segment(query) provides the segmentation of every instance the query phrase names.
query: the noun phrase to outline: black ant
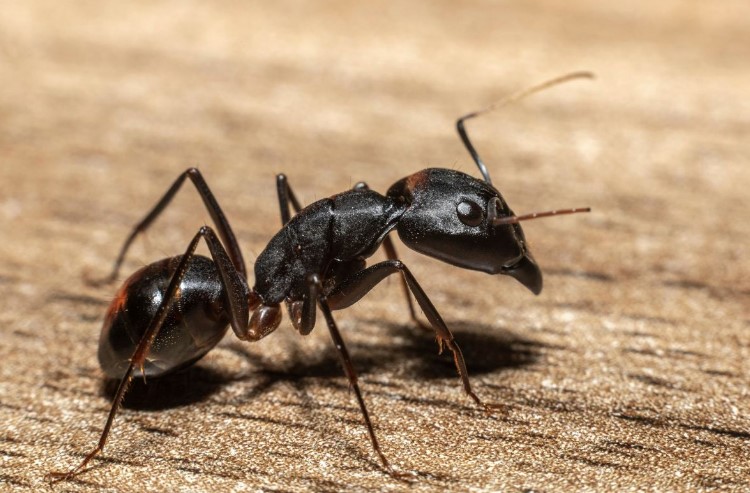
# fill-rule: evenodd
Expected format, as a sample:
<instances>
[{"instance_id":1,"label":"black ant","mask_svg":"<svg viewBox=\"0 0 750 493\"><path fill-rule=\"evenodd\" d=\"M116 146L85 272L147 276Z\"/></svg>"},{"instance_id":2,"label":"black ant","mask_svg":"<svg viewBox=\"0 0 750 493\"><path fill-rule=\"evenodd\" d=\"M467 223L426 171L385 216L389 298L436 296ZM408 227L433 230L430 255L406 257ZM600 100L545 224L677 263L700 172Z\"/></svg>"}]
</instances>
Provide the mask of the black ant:
<instances>
[{"instance_id":1,"label":"black ant","mask_svg":"<svg viewBox=\"0 0 750 493\"><path fill-rule=\"evenodd\" d=\"M246 266L230 224L198 169L192 167L181 174L151 211L135 226L120 251L108 280L114 282L133 239L147 228L168 205L187 177L193 182L217 229L204 225L193 238L184 254L158 261L140 269L125 281L106 312L98 352L99 362L107 376L120 380L99 444L76 467L67 472L51 472L46 477L54 482L77 476L104 447L117 411L134 376L157 377L192 365L220 342L230 325L240 340L258 341L276 330L282 318L281 303L285 302L293 326L302 336L310 333L316 324L316 309L320 309L361 410L371 443L386 472L399 478L405 475L394 471L380 447L358 384L354 367L331 312L351 306L389 275L401 275L412 319L421 327L408 292L412 293L435 333L440 351L449 348L465 392L479 405L491 411L472 390L462 353L451 332L409 269L398 259L389 233L395 229L403 243L416 251L466 269L511 276L537 295L542 289L542 274L529 249L519 222L540 217L589 211L586 207L515 216L496 188L465 130L464 121L495 108L498 104L458 119L457 132L483 175L484 181L455 170L433 168L422 170L393 184L384 196L369 189L365 183L358 183L353 189L302 207L283 174L276 176L282 227L255 261L255 286L248 285ZM590 73L580 72L560 77L511 96L500 103L514 101L545 88L571 79L591 77ZM388 260L366 267L366 261L382 244ZM211 258L194 254L201 237L207 243ZM290 216L290 203L297 215Z\"/></svg>"}]
</instances>

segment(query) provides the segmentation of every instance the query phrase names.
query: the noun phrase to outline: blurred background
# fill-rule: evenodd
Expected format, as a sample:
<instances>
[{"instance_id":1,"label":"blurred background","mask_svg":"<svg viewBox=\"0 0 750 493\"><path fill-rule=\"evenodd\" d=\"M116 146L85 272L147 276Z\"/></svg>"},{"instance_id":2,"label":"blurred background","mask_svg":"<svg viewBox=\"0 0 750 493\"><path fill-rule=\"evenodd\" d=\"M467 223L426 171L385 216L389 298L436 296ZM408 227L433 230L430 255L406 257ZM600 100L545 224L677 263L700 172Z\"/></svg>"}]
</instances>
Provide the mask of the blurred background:
<instances>
[{"instance_id":1,"label":"blurred background","mask_svg":"<svg viewBox=\"0 0 750 493\"><path fill-rule=\"evenodd\" d=\"M0 423L0 489L39 488L46 472L72 467L97 439L109 405L95 357L100 320L116 287L92 287L84 278L105 276L126 234L185 167L199 166L235 229L250 263L280 226L273 177L283 171L305 204L344 190L363 179L377 191L422 168L440 166L479 175L454 130L455 119L525 87L577 69L596 72L596 81L573 81L468 123L469 131L497 186L517 213L589 205L593 213L528 223L524 230L545 273L545 292L536 299L513 281L459 270L396 246L462 343L477 391L487 400L508 404L508 414L488 419L461 394L449 360L436 358L434 341L411 327L397 282L384 283L358 305L338 314L385 450L395 465L421 474L412 490L571 490L735 488L747 487L750 413L747 390L750 337L747 188L750 183L750 5L747 1L573 2L534 1L406 2L195 1L114 2L34 0L0 5ZM177 377L163 391L171 397L149 406L150 392L120 415L102 461L66 488L120 490L280 490L405 489L380 470L324 330L302 339L283 325L277 334L251 347L228 338L187 377ZM186 187L153 229L136 243L122 276L158 258L181 253L198 227L211 221L193 190Z\"/></svg>"}]
</instances>

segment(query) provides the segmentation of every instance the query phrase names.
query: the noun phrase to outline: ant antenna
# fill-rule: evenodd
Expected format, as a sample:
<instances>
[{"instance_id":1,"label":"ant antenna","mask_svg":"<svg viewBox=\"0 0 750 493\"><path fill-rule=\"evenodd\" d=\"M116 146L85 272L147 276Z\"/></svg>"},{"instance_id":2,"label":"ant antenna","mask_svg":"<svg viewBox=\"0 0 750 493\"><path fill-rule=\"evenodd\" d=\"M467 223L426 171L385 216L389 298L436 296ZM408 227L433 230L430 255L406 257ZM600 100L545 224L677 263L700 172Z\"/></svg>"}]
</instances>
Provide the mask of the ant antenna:
<instances>
[{"instance_id":1,"label":"ant antenna","mask_svg":"<svg viewBox=\"0 0 750 493\"><path fill-rule=\"evenodd\" d=\"M481 110L467 114L458 119L456 123L457 130L460 136L462 141L477 165L486 182L491 185L492 183L487 169L470 140L464 126L464 121L517 101L553 86L573 80L586 78L589 79L594 79L594 73L583 71L578 71L567 74L517 92L500 100Z\"/></svg>"},{"instance_id":2,"label":"ant antenna","mask_svg":"<svg viewBox=\"0 0 750 493\"><path fill-rule=\"evenodd\" d=\"M531 213L523 215L517 216L496 217L491 219L492 226L495 226L505 224L514 224L522 221L557 215L561 215L585 212L590 212L592 208L588 207L583 208L573 208Z\"/></svg>"}]
</instances>

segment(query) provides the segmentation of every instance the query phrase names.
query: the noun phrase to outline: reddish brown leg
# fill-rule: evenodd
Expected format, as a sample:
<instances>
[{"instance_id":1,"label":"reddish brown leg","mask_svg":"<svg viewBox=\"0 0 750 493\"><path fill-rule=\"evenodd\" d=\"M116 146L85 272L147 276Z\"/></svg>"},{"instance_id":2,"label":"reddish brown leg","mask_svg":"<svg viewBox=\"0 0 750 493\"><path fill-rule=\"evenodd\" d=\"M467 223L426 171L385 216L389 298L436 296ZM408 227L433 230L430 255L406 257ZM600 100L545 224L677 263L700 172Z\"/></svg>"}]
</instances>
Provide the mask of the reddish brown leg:
<instances>
[{"instance_id":1,"label":"reddish brown leg","mask_svg":"<svg viewBox=\"0 0 750 493\"><path fill-rule=\"evenodd\" d=\"M420 320L417 315L412 299L410 290L405 277L401 275L401 282L407 304L412 321L417 325L417 327L425 331L429 331L432 329ZM382 244L383 247L389 260L398 260L394 244L390 236L386 236Z\"/></svg>"},{"instance_id":2,"label":"reddish brown leg","mask_svg":"<svg viewBox=\"0 0 750 493\"><path fill-rule=\"evenodd\" d=\"M432 330L427 325L420 321L415 310L410 291L408 286L404 277L401 277L401 282L410 315L414 323L421 329L427 331ZM386 254L387 259L392 260L399 260L393 242L390 235L386 235L382 243L382 246ZM369 190L369 186L364 182L360 182L353 186L354 190Z\"/></svg>"},{"instance_id":3,"label":"reddish brown leg","mask_svg":"<svg viewBox=\"0 0 750 493\"><path fill-rule=\"evenodd\" d=\"M382 464L383 468L393 477L399 479L410 479L414 478L414 474L395 471L382 451L376 435L365 403L359 387L357 375L345 344L332 316L330 307L324 297L320 297L317 302L326 321L331 337L340 357L344 370L349 381L350 387L354 392L359 406L362 413L371 443ZM316 277L312 282L319 281Z\"/></svg>"},{"instance_id":4,"label":"reddish brown leg","mask_svg":"<svg viewBox=\"0 0 750 493\"><path fill-rule=\"evenodd\" d=\"M400 273L409 289L413 294L436 334L440 352L446 347L452 352L455 365L465 392L477 404L481 406L488 412L498 409L504 409L503 405L485 405L472 389L463 355L453 335L424 291L406 266L400 260L389 260L381 262L359 272L347 280L336 286L328 296L328 301L332 309L337 310L345 308L357 302L376 285L391 274Z\"/></svg>"}]
</instances>

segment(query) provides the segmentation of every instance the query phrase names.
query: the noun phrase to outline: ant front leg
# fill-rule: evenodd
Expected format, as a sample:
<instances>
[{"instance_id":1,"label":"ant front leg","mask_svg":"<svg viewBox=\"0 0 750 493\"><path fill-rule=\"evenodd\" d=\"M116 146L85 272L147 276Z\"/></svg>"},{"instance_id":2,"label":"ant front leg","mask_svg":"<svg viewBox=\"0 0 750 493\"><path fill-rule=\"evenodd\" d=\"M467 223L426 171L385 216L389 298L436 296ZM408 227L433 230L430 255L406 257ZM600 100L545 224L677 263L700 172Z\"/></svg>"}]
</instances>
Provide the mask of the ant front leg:
<instances>
[{"instance_id":1,"label":"ant front leg","mask_svg":"<svg viewBox=\"0 0 750 493\"><path fill-rule=\"evenodd\" d=\"M328 302L323 295L317 297L318 306L323 314L332 339L340 358L351 388L354 392L366 426L371 443L385 470L393 477L404 480L413 478L413 473L403 473L395 471L382 451L380 446L358 383L358 378L347 348L334 320ZM319 276L313 274L308 276L307 281L310 293L320 293L322 288ZM306 303L316 298L306 298ZM314 308L314 302L310 303Z\"/></svg>"},{"instance_id":2,"label":"ant front leg","mask_svg":"<svg viewBox=\"0 0 750 493\"><path fill-rule=\"evenodd\" d=\"M46 479L52 482L64 481L77 475L103 450L113 425L115 417L131 384L134 372L138 368L145 379L145 363L153 344L166 320L172 306L180 297L181 286L200 239L204 238L218 270L222 286L226 293L230 322L236 333L246 332L249 318L249 289L245 280L236 269L225 249L211 228L205 225L196 233L179 262L171 278L158 309L131 356L127 370L119 382L104 429L96 446L89 452L78 466L67 472L52 472L46 475Z\"/></svg>"},{"instance_id":3,"label":"ant front leg","mask_svg":"<svg viewBox=\"0 0 750 493\"><path fill-rule=\"evenodd\" d=\"M380 282L391 274L400 273L405 283L416 299L419 305L435 331L440 354L446 347L452 352L454 363L466 394L478 405L484 408L488 413L498 409L505 409L502 405L491 405L483 403L472 389L463 355L453 335L424 291L406 266L399 260L388 260L376 264L355 274L350 278L337 285L327 297L330 307L335 310L347 308L358 301Z\"/></svg>"},{"instance_id":4,"label":"ant front leg","mask_svg":"<svg viewBox=\"0 0 750 493\"><path fill-rule=\"evenodd\" d=\"M418 318L407 283L405 277L401 276L401 282L404 294L412 321L417 325L417 327L425 331L430 331L431 329ZM392 260L398 260L398 258L394 243L389 233L384 238L382 242L382 246L385 252L387 259ZM369 190L369 187L366 182L359 182L352 188L355 190Z\"/></svg>"},{"instance_id":5,"label":"ant front leg","mask_svg":"<svg viewBox=\"0 0 750 493\"><path fill-rule=\"evenodd\" d=\"M401 282L404 294L412 321L421 329L425 331L431 331L430 327L423 323L418 317L410 293L409 285L406 280L405 276L401 276ZM384 239L382 243L387 258L392 261L398 261L396 250L390 235L387 235Z\"/></svg>"},{"instance_id":6,"label":"ant front leg","mask_svg":"<svg viewBox=\"0 0 750 493\"><path fill-rule=\"evenodd\" d=\"M297 214L302 208L291 187L285 174L278 174L276 178L277 190L281 216L282 226L286 224L291 218L290 214L289 205L291 204ZM402 277L402 286L410 315L413 321L419 328L427 331L432 330L425 324L419 320L411 297L409 288L405 281ZM297 321L301 321L301 302L296 302L288 305L290 316L297 329L300 330L301 325ZM393 260L397 260L397 254L391 237L387 235L383 240L382 245L388 259ZM358 182L351 188L354 190L370 190L366 182Z\"/></svg>"},{"instance_id":7,"label":"ant front leg","mask_svg":"<svg viewBox=\"0 0 750 493\"><path fill-rule=\"evenodd\" d=\"M243 278L247 278L246 267L236 238L222 210L199 170L195 168L189 168L180 175L157 203L133 229L125 241L115 262L112 272L103 282L113 282L117 277L126 254L137 235L145 231L169 204L181 187L186 178L190 178L197 190L206 207L228 252L233 265Z\"/></svg>"}]
</instances>

